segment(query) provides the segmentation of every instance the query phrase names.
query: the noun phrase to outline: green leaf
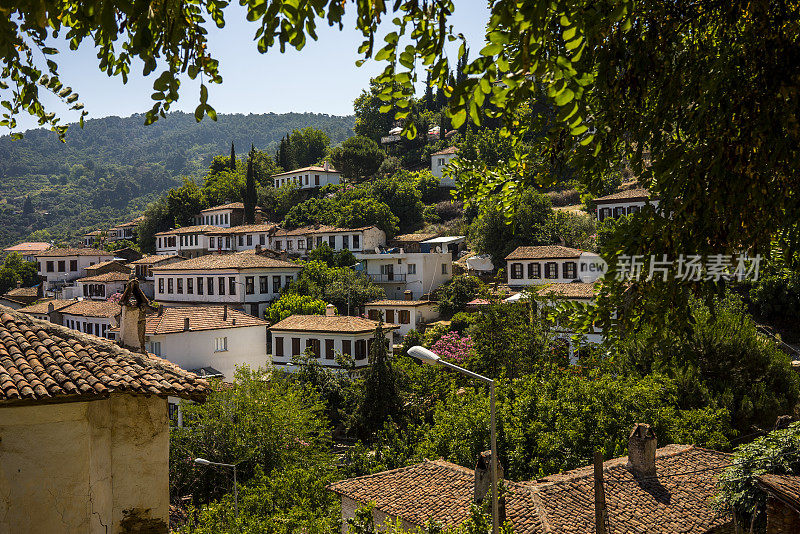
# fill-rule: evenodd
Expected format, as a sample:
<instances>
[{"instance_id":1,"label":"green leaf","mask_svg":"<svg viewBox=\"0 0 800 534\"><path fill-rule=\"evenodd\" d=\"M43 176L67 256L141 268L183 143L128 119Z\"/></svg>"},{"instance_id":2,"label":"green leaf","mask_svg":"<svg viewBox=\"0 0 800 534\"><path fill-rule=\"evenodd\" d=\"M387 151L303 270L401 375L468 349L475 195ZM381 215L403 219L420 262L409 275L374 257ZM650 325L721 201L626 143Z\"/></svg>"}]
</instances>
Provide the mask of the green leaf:
<instances>
[{"instance_id":1,"label":"green leaf","mask_svg":"<svg viewBox=\"0 0 800 534\"><path fill-rule=\"evenodd\" d=\"M488 57L498 55L502 51L503 47L501 44L494 43L490 43L481 50L480 53L483 56Z\"/></svg>"}]
</instances>

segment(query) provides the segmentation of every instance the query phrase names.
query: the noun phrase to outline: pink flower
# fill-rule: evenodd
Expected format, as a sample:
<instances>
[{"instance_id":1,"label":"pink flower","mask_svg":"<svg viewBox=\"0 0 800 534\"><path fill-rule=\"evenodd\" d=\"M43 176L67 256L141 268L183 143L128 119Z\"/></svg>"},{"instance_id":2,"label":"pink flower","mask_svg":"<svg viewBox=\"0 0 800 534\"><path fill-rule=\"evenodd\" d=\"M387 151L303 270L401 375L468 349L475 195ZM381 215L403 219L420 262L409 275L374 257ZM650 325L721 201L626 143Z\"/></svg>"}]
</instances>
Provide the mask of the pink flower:
<instances>
[{"instance_id":1,"label":"pink flower","mask_svg":"<svg viewBox=\"0 0 800 534\"><path fill-rule=\"evenodd\" d=\"M431 348L433 352L448 360L462 363L467 360L472 350L473 346L471 338L468 336L461 337L457 332L448 332L439 339Z\"/></svg>"}]
</instances>

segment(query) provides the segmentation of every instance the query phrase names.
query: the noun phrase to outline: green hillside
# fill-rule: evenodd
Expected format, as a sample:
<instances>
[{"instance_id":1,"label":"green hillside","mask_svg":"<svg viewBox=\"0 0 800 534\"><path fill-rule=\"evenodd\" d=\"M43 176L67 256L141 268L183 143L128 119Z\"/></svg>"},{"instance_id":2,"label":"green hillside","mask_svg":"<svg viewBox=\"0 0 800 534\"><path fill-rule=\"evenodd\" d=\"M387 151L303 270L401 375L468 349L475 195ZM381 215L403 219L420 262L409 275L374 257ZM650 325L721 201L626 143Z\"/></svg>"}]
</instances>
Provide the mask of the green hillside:
<instances>
[{"instance_id":1,"label":"green hillside","mask_svg":"<svg viewBox=\"0 0 800 534\"><path fill-rule=\"evenodd\" d=\"M87 121L83 129L73 125L69 130L66 143L61 143L53 133L45 130L28 131L22 140L14 141L6 136L0 138L0 245L5 246L24 239L61 240L140 215L148 203L182 181L183 176L201 176L215 154L229 154L231 140L235 143L238 153L244 155L252 143L259 149L274 153L281 138L294 129L311 126L325 131L334 145L351 136L354 118L310 113L227 115L219 114L217 123L207 119L198 124L190 114L174 113L150 126L144 126L142 114L125 118L111 117Z\"/></svg>"}]
</instances>

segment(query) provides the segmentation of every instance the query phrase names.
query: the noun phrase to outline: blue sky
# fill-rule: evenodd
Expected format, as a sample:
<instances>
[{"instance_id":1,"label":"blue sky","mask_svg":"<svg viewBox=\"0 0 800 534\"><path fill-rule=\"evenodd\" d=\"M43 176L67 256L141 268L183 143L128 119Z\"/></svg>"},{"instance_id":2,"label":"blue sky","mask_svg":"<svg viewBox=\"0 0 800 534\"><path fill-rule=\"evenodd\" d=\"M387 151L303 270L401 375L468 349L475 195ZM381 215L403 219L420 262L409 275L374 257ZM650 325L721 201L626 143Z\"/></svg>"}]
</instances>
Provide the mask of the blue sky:
<instances>
[{"instance_id":1,"label":"blue sky","mask_svg":"<svg viewBox=\"0 0 800 534\"><path fill-rule=\"evenodd\" d=\"M259 54L252 39L256 26L246 21L241 7L235 3L226 10L226 27L221 30L213 29L209 36L211 51L220 62L223 85L209 85L209 103L220 113L315 112L336 115L351 114L353 101L368 84L370 78L382 70L383 64L368 62L359 68L355 66L362 35L353 29L353 17L348 17L349 26L340 31L325 24L318 30L319 40L310 42L300 53L290 48L282 55L277 47L266 54ZM73 53L61 45L60 50L68 50L57 57L61 70L62 81L78 92L90 118L110 116L126 116L147 111L151 107L152 79L141 77L141 65L134 63L128 84L123 84L120 77L110 78L97 69L96 51L88 45ZM487 3L482 0L459 0L452 22L456 31L465 34L474 55L482 47L483 29L488 17ZM172 109L192 112L198 101L199 83L186 79L181 85L181 99ZM67 122L75 121L78 115L67 113L55 99L48 98L44 100ZM22 130L37 127L36 121L26 115L19 115L18 122ZM455 64L457 48L449 50L451 61Z\"/></svg>"}]
</instances>

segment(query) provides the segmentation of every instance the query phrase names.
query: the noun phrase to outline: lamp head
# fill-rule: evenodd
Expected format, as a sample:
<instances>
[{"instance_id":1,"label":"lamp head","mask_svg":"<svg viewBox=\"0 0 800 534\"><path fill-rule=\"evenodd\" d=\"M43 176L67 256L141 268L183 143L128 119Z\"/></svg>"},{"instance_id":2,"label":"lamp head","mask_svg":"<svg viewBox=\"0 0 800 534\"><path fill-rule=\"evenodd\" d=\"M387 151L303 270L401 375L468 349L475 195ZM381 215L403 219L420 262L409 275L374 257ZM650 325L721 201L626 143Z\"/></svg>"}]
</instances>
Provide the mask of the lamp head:
<instances>
[{"instance_id":1,"label":"lamp head","mask_svg":"<svg viewBox=\"0 0 800 534\"><path fill-rule=\"evenodd\" d=\"M427 364L432 365L438 364L441 358L436 354L429 350L421 346L413 346L406 352L411 356L416 358Z\"/></svg>"},{"instance_id":2,"label":"lamp head","mask_svg":"<svg viewBox=\"0 0 800 534\"><path fill-rule=\"evenodd\" d=\"M196 458L194 461L195 463L200 465L207 466L211 465L211 462L203 458Z\"/></svg>"}]
</instances>

